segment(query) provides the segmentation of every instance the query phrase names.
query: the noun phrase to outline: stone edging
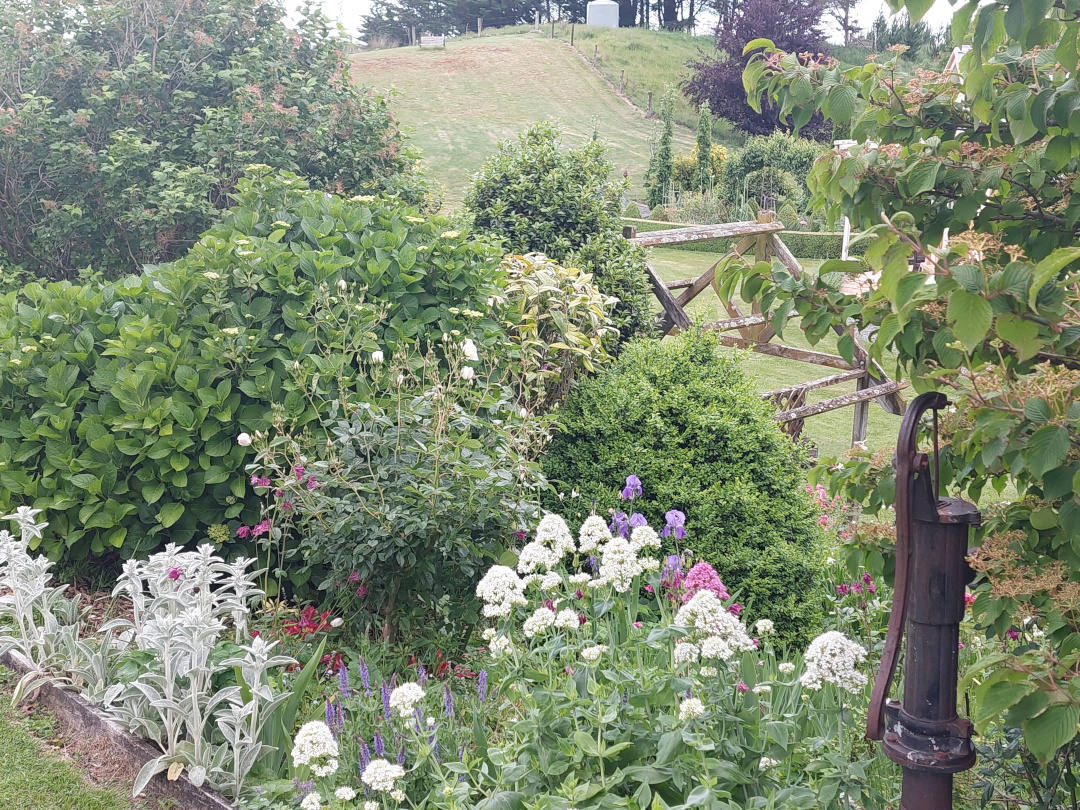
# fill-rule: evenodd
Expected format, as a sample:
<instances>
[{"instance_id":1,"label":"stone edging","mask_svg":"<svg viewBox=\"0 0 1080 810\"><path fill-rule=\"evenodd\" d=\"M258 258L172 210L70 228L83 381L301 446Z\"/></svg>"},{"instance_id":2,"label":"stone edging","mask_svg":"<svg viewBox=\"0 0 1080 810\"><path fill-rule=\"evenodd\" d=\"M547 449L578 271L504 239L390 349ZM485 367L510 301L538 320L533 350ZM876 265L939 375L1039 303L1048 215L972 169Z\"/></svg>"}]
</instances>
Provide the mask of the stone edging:
<instances>
[{"instance_id":1,"label":"stone edging","mask_svg":"<svg viewBox=\"0 0 1080 810\"><path fill-rule=\"evenodd\" d=\"M147 762L159 756L161 752L150 743L133 735L77 693L51 685L44 685L37 693L36 700L50 710L60 725L63 737L78 751L98 757L105 757L118 765L118 774L128 779L128 790L140 768ZM155 776L141 795L153 800L166 800L185 810L236 810L235 806L219 794L209 789L194 786L184 774L177 781L169 781L163 773ZM0 663L22 676L33 670L32 664L16 651L11 651L0 658Z\"/></svg>"}]
</instances>

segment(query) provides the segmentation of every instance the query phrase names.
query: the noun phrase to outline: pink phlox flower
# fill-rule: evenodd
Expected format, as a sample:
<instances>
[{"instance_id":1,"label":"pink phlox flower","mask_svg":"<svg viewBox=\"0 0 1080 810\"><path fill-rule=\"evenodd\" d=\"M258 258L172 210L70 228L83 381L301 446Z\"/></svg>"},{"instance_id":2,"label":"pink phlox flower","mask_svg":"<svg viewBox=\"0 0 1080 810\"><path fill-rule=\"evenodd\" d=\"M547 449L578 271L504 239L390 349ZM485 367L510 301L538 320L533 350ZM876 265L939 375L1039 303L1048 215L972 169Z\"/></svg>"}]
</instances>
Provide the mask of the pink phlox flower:
<instances>
[{"instance_id":1,"label":"pink phlox flower","mask_svg":"<svg viewBox=\"0 0 1080 810\"><path fill-rule=\"evenodd\" d=\"M252 535L256 537L266 534L270 531L271 525L270 520L264 520L252 527Z\"/></svg>"},{"instance_id":2,"label":"pink phlox flower","mask_svg":"<svg viewBox=\"0 0 1080 810\"><path fill-rule=\"evenodd\" d=\"M730 596L714 568L706 562L702 561L695 564L685 576L682 583L684 590L683 601L688 602L697 592L705 590L711 591L721 600L729 600Z\"/></svg>"}]
</instances>

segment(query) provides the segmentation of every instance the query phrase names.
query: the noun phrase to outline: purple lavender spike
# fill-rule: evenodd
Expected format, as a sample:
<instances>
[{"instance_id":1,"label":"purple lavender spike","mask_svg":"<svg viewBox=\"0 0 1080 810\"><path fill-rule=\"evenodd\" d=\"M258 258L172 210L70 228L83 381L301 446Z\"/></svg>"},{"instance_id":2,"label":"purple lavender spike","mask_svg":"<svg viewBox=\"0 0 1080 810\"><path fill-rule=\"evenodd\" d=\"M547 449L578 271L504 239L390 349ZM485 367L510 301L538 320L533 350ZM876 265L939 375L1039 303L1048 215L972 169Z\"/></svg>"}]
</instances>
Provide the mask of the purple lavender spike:
<instances>
[{"instance_id":1,"label":"purple lavender spike","mask_svg":"<svg viewBox=\"0 0 1080 810\"><path fill-rule=\"evenodd\" d=\"M361 739L360 744L360 771L362 775L366 768L370 764L372 757L369 749L365 742Z\"/></svg>"},{"instance_id":2,"label":"purple lavender spike","mask_svg":"<svg viewBox=\"0 0 1080 810\"><path fill-rule=\"evenodd\" d=\"M335 708L333 702L327 700L325 708L325 715L326 725L330 728L336 739L338 735Z\"/></svg>"},{"instance_id":3,"label":"purple lavender spike","mask_svg":"<svg viewBox=\"0 0 1080 810\"><path fill-rule=\"evenodd\" d=\"M347 667L343 665L339 669L339 691L342 699L348 699L350 695L350 682Z\"/></svg>"},{"instance_id":4,"label":"purple lavender spike","mask_svg":"<svg viewBox=\"0 0 1080 810\"><path fill-rule=\"evenodd\" d=\"M384 680L381 686L381 694L384 711L384 718L389 719L391 715L391 710L389 701L392 690L388 684Z\"/></svg>"},{"instance_id":5,"label":"purple lavender spike","mask_svg":"<svg viewBox=\"0 0 1080 810\"><path fill-rule=\"evenodd\" d=\"M398 754L397 761L398 765L404 765L406 757L405 747L403 744Z\"/></svg>"},{"instance_id":6,"label":"purple lavender spike","mask_svg":"<svg viewBox=\"0 0 1080 810\"><path fill-rule=\"evenodd\" d=\"M422 686L426 686L428 680L426 671L422 664L417 667L418 677L419 682Z\"/></svg>"},{"instance_id":7,"label":"purple lavender spike","mask_svg":"<svg viewBox=\"0 0 1080 810\"><path fill-rule=\"evenodd\" d=\"M488 678L486 669L481 671L478 677L477 690L479 699L482 703L486 700L487 692L487 686Z\"/></svg>"},{"instance_id":8,"label":"purple lavender spike","mask_svg":"<svg viewBox=\"0 0 1080 810\"><path fill-rule=\"evenodd\" d=\"M414 715L416 727L416 732L419 733L421 732L423 723L423 715L421 710L418 706L414 710Z\"/></svg>"},{"instance_id":9,"label":"purple lavender spike","mask_svg":"<svg viewBox=\"0 0 1080 810\"><path fill-rule=\"evenodd\" d=\"M370 675L369 670L363 658L361 658L359 662L359 670L361 681L364 691L366 697L372 697L372 692L370 682Z\"/></svg>"},{"instance_id":10,"label":"purple lavender spike","mask_svg":"<svg viewBox=\"0 0 1080 810\"><path fill-rule=\"evenodd\" d=\"M444 695L444 713L447 718L453 719L455 713L453 696L449 686L447 686Z\"/></svg>"},{"instance_id":11,"label":"purple lavender spike","mask_svg":"<svg viewBox=\"0 0 1080 810\"><path fill-rule=\"evenodd\" d=\"M373 740L376 756L382 757L385 752L385 745L382 737L376 732Z\"/></svg>"}]
</instances>

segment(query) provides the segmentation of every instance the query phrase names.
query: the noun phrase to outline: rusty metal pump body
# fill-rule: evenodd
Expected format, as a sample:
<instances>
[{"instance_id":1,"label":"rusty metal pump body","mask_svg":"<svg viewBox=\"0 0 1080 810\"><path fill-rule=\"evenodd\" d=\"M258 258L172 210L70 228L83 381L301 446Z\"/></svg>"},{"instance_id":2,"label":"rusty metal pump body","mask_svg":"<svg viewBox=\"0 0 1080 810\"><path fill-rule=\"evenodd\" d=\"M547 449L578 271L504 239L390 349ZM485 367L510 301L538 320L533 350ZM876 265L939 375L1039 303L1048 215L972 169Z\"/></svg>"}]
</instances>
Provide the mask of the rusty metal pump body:
<instances>
[{"instance_id":1,"label":"rusty metal pump body","mask_svg":"<svg viewBox=\"0 0 1080 810\"><path fill-rule=\"evenodd\" d=\"M905 413L894 459L896 474L896 570L892 608L884 653L874 686L867 722L867 738L880 740L887 756L903 768L901 810L952 810L953 774L973 767L975 760L971 723L957 714L959 627L965 611L964 595L972 573L966 562L969 528L980 523L980 513L974 505L959 499L939 497L937 467L937 411L949 405L946 397L938 392L920 395ZM928 409L934 413L934 475L929 455L918 451L917 438L919 421ZM906 643L902 701L887 701L905 631Z\"/></svg>"}]
</instances>

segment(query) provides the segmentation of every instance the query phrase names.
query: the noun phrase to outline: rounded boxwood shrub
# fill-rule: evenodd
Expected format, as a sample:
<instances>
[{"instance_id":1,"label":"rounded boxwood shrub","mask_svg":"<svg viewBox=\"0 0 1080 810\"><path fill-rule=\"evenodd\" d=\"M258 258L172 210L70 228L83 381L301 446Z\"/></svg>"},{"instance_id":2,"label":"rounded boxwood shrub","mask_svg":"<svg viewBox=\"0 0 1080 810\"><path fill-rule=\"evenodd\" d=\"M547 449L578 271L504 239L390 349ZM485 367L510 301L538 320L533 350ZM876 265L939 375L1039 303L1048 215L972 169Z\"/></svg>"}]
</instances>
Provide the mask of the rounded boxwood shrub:
<instances>
[{"instance_id":1,"label":"rounded boxwood shrub","mask_svg":"<svg viewBox=\"0 0 1080 810\"><path fill-rule=\"evenodd\" d=\"M752 618L770 617L785 641L803 641L818 625L819 603L813 596L819 575L821 534L816 509L806 491L802 453L775 424L772 407L759 398L736 358L719 355L717 337L708 333L693 333L660 342L643 339L627 346L618 361L602 375L582 381L571 394L561 415L561 428L542 459L545 475L560 486L564 501L553 496L546 506L581 521L594 504L598 514L607 515L609 510L642 512L652 525L664 525L667 509L685 512L688 535L683 546L714 566L739 602L749 607ZM640 478L644 494L629 506L618 494L630 473ZM576 489L578 498L565 500Z\"/></svg>"}]
</instances>

